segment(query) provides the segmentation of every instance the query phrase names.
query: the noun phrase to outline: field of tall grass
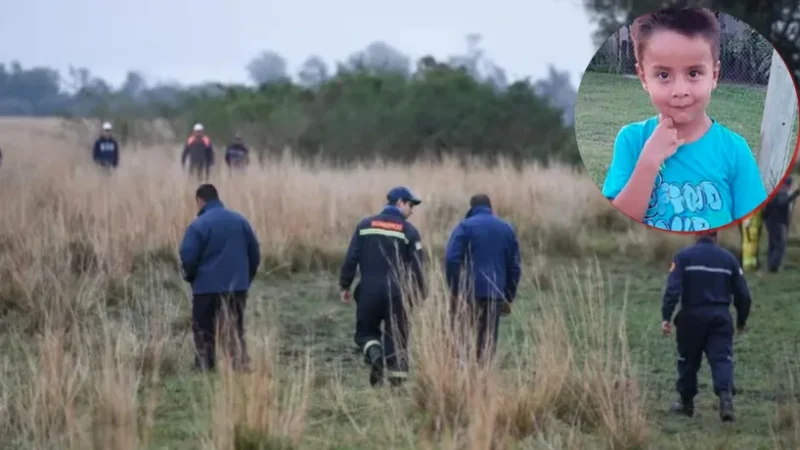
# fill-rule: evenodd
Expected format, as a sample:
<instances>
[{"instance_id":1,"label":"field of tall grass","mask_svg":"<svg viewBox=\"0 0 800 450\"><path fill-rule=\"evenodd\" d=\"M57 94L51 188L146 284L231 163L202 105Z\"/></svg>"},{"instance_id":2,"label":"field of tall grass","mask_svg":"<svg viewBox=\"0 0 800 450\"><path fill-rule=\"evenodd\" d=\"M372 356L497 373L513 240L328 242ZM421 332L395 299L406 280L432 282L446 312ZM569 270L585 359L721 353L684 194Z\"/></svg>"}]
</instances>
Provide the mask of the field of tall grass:
<instances>
[{"instance_id":1,"label":"field of tall grass","mask_svg":"<svg viewBox=\"0 0 800 450\"><path fill-rule=\"evenodd\" d=\"M4 160L0 172L0 348L3 356L0 392L0 448L72 449L143 448L283 449L306 448L347 449L401 448L460 449L539 448L694 448L696 442L671 439L655 404L666 400L655 396L643 350L631 341L629 301L630 284L664 272L673 251L690 241L636 225L610 207L590 178L569 168L462 167L454 161L401 166L378 161L353 168L334 168L297 161L288 152L232 179L223 169L211 174L225 204L248 216L259 238L264 259L259 278L251 290L246 319L254 370L237 374L224 365L216 376L191 373L190 294L177 272L177 247L186 226L196 214L193 196L198 181L187 178L178 165L179 145L123 150L120 171L109 175L94 168L84 138L60 129L56 121L9 119L0 123ZM398 184L409 186L424 202L411 219L423 234L432 294L412 314L412 379L400 392L369 389L361 357L352 354L353 311L337 303L334 278L356 220L381 208L386 190ZM523 249L523 288L503 336L496 366L483 368L453 348L469 347L469 342L448 326L448 300L441 278L441 260L448 233L465 212L469 197L478 191L490 194L497 213L515 224ZM787 351L781 402L757 406L770 415L769 430L755 432L740 444L713 448L800 448L800 409L793 394L791 348ZM735 248L739 233L725 231L723 241ZM646 306L658 323L658 297ZM789 330L787 346L800 344L797 333Z\"/></svg>"}]
</instances>

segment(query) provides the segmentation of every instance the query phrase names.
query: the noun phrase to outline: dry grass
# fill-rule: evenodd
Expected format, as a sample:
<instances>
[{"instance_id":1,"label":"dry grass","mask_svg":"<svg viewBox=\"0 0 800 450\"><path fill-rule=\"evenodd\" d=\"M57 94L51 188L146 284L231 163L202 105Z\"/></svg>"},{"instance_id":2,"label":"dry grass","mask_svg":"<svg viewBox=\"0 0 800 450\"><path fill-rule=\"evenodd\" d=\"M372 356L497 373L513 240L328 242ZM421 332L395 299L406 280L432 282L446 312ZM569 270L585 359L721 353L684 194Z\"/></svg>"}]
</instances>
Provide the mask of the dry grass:
<instances>
[{"instance_id":1,"label":"dry grass","mask_svg":"<svg viewBox=\"0 0 800 450\"><path fill-rule=\"evenodd\" d=\"M519 172L505 165L491 170L476 166L465 170L452 160L438 165L419 163L408 167L379 163L343 170L304 165L287 154L262 168L252 167L242 177L231 180L223 170L213 176L225 204L245 214L253 223L264 249L264 271L303 271L337 266L356 221L381 207L384 194L392 185L407 184L425 201L413 218L431 255L440 254L452 226L463 216L468 197L476 191L489 192L498 213L515 223L522 242L539 252L573 256L596 253L634 255L644 261L660 261L685 240L639 227L614 210L589 179L566 168L543 169L532 165ZM0 186L8 194L0 198L0 244L4 268L0 273L0 310L15 308L27 314L40 314L66 302L40 293L74 291L76 278L89 271L99 276L79 289L109 290L111 281L123 278L144 261L158 259L174 262L177 245L187 224L196 213L192 195L198 183L184 176L178 164L178 149L163 147L125 152L122 156L123 171L108 177L89 163L88 150L69 144L71 138L40 136L34 148L28 139L3 145L7 148ZM90 309L91 304L75 306Z\"/></svg>"},{"instance_id":2,"label":"dry grass","mask_svg":"<svg viewBox=\"0 0 800 450\"><path fill-rule=\"evenodd\" d=\"M415 368L415 382L410 388L415 407L427 416L426 428L431 435L462 436L469 449L506 448L515 442L552 432L554 424L566 423L599 436L604 448L619 449L643 448L648 442L649 425L643 395L634 366L630 360L624 323L624 310L613 312L606 305L603 275L596 264L584 269L575 266L573 271L553 274L554 291L547 295L542 292L536 318L523 319L523 339L505 344L514 350L504 363L511 370L499 372L496 366L483 366L477 361L475 343L466 336L475 336L475 329L462 318L455 330L449 325L450 315L454 314L445 298L429 299L415 313L411 328L415 330L412 351ZM576 285L584 289L575 293ZM436 292L444 292L443 285Z\"/></svg>"},{"instance_id":3,"label":"dry grass","mask_svg":"<svg viewBox=\"0 0 800 450\"><path fill-rule=\"evenodd\" d=\"M645 448L650 435L645 384L629 352L623 312L608 308L603 274L596 264L577 265L573 272L548 272L547 257L635 255L642 261L661 261L685 240L646 230L617 215L590 179L565 168L461 168L454 162L403 167L378 163L346 170L304 165L287 154L234 180L222 172L213 175L225 203L249 217L261 241L267 272L336 267L356 220L382 206L384 192L397 183L410 186L425 202L412 219L421 231L431 259L432 295L411 313L413 378L406 396L387 395L365 401L375 412L373 424L360 423L350 415L356 398L338 377L320 387L314 354L284 361L273 329L250 330L254 370L238 374L225 365L198 396L199 408L214 411L208 419L197 418L197 446L225 449L320 448L310 414L315 399L332 403L352 424L352 434L372 444L374 438L392 448L487 449L523 445L527 448ZM142 448L154 443L160 385L167 374L180 376L189 359L185 322L185 288L174 280L175 249L185 227L195 214L192 195L197 183L185 178L177 165L177 148L155 148L123 153L122 170L111 177L92 168L87 151L69 142L70 136L29 134L16 130L13 141L3 143L5 162L0 174L0 270L0 312L19 324L6 330L0 342L6 354L0 398L0 446L43 449ZM538 286L536 326L526 319L522 340L507 345L515 349L507 370L479 366L467 341L447 324L451 314L436 262L452 226L462 217L467 199L477 190L489 193L499 214L514 222L526 251L525 284Z\"/></svg>"}]
</instances>

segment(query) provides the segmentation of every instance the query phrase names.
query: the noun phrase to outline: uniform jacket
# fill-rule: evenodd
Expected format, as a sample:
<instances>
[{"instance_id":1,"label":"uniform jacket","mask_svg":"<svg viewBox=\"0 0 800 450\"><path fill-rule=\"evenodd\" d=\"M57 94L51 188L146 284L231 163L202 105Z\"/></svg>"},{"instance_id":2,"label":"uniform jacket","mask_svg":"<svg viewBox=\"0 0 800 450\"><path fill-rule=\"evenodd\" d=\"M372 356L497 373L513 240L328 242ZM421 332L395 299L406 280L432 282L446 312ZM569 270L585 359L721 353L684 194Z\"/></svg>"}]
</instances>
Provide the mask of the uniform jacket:
<instances>
[{"instance_id":1,"label":"uniform jacket","mask_svg":"<svg viewBox=\"0 0 800 450\"><path fill-rule=\"evenodd\" d=\"M457 225L451 234L446 249L445 264L446 278L452 295L464 295L480 299L505 300L512 303L516 295L521 272L520 254L517 236L511 225L497 216L487 207L475 207L468 212L466 218ZM462 270L468 279L462 280ZM461 292L466 288L467 292Z\"/></svg>"},{"instance_id":2,"label":"uniform jacket","mask_svg":"<svg viewBox=\"0 0 800 450\"><path fill-rule=\"evenodd\" d=\"M767 204L764 209L763 214L765 221L778 224L788 225L791 214L791 206L794 201L800 194L800 189L796 190L790 194L787 189L781 188Z\"/></svg>"},{"instance_id":3,"label":"uniform jacket","mask_svg":"<svg viewBox=\"0 0 800 450\"><path fill-rule=\"evenodd\" d=\"M248 221L240 213L225 208L221 201L213 201L206 204L186 230L179 252L185 280L191 283L193 294L225 293L248 290L255 276L260 262L259 243Z\"/></svg>"},{"instance_id":4,"label":"uniform jacket","mask_svg":"<svg viewBox=\"0 0 800 450\"><path fill-rule=\"evenodd\" d=\"M95 142L93 148L93 159L96 163L113 167L117 167L119 162L119 146L116 140L112 137L100 136Z\"/></svg>"},{"instance_id":5,"label":"uniform jacket","mask_svg":"<svg viewBox=\"0 0 800 450\"><path fill-rule=\"evenodd\" d=\"M417 229L405 219L396 207L387 206L379 214L362 219L358 224L352 236L344 262L341 268L339 284L342 289L349 289L355 278L357 268L360 272L361 280L357 289L370 295L399 295L401 291L398 282L399 276L403 287L409 286L417 289L422 298L426 295L421 238Z\"/></svg>"},{"instance_id":6,"label":"uniform jacket","mask_svg":"<svg viewBox=\"0 0 800 450\"><path fill-rule=\"evenodd\" d=\"M210 167L214 162L214 157L213 146L210 139L206 136L197 136L193 135L188 138L182 154L182 164L185 164L188 159L191 166L196 167Z\"/></svg>"},{"instance_id":7,"label":"uniform jacket","mask_svg":"<svg viewBox=\"0 0 800 450\"><path fill-rule=\"evenodd\" d=\"M748 287L738 260L734 255L708 238L701 238L696 244L683 249L676 254L672 262L663 299L662 314L662 321L670 321L674 310L679 302L682 310L699 312L720 307L728 309L732 299L737 313L737 326L744 326L750 313L751 299Z\"/></svg>"},{"instance_id":8,"label":"uniform jacket","mask_svg":"<svg viewBox=\"0 0 800 450\"><path fill-rule=\"evenodd\" d=\"M249 152L246 146L242 144L232 143L227 147L225 155L225 161L229 166L236 167L243 166L248 162L249 158Z\"/></svg>"}]
</instances>

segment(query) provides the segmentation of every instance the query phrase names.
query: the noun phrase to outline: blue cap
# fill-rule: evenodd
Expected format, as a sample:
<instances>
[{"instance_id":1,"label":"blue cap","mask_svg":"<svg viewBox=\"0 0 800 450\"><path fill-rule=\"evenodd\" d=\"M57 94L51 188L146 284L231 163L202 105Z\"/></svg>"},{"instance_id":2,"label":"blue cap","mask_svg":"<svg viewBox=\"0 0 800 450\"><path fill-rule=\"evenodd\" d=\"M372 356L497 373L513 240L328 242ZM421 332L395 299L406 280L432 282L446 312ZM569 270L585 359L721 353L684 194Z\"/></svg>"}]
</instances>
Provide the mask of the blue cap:
<instances>
[{"instance_id":1,"label":"blue cap","mask_svg":"<svg viewBox=\"0 0 800 450\"><path fill-rule=\"evenodd\" d=\"M790 175L784 179L784 184L789 185L793 184L792 183L792 176Z\"/></svg>"},{"instance_id":2,"label":"blue cap","mask_svg":"<svg viewBox=\"0 0 800 450\"><path fill-rule=\"evenodd\" d=\"M400 200L408 201L415 205L419 205L422 201L414 195L408 188L402 186L398 186L391 189L387 194L387 201L392 204Z\"/></svg>"}]
</instances>

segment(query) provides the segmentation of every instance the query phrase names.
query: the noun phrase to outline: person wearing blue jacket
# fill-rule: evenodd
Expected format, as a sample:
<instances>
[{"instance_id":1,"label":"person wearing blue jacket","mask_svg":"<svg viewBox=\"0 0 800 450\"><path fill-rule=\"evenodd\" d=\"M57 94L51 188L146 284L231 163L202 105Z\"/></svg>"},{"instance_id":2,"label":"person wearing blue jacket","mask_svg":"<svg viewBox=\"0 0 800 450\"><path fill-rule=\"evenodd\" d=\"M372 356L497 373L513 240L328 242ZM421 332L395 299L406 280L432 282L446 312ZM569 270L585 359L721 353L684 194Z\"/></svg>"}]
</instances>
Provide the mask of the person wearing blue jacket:
<instances>
[{"instance_id":1,"label":"person wearing blue jacket","mask_svg":"<svg viewBox=\"0 0 800 450\"><path fill-rule=\"evenodd\" d=\"M112 133L112 126L109 122L105 122L102 127L102 133L95 142L93 146L93 161L98 165L105 168L117 168L119 164L119 144L113 136Z\"/></svg>"},{"instance_id":2,"label":"person wearing blue jacket","mask_svg":"<svg viewBox=\"0 0 800 450\"><path fill-rule=\"evenodd\" d=\"M349 304L351 299L350 288L359 269L361 278L352 295L356 303L356 327L354 341L364 355L364 361L370 367L369 382L373 387L382 385L384 374L392 386L401 386L407 378L409 366L406 351L409 331L406 306L412 307L416 300L426 296L421 238L419 231L407 220L421 200L404 187L400 186L392 189L387 195L388 204L377 214L360 220L353 234L341 269L339 280L341 302Z\"/></svg>"},{"instance_id":3,"label":"person wearing blue jacket","mask_svg":"<svg viewBox=\"0 0 800 450\"><path fill-rule=\"evenodd\" d=\"M720 399L719 412L721 421L734 421L733 398L735 394L733 352L734 324L730 310L731 296L737 313L736 326L739 333L744 333L751 306L751 296L738 259L730 252L716 244L717 232L705 232L697 236L695 244L679 251L674 257L670 268L662 303L662 331L665 336L670 336L672 313L680 300L681 307L674 319L678 354L676 389L681 397L669 408L672 412L689 416L694 415L694 398L698 392L697 375L704 352L711 368L714 392Z\"/></svg>"},{"instance_id":4,"label":"person wearing blue jacket","mask_svg":"<svg viewBox=\"0 0 800 450\"><path fill-rule=\"evenodd\" d=\"M220 315L224 320L225 340L229 340L229 349L236 368L245 368L248 360L244 335L244 312L248 291L256 275L261 258L258 240L249 222L239 213L225 207L220 199L216 188L211 184L203 184L196 191L196 201L199 211L197 216L188 227L183 238L179 251L184 280L192 284L192 319L196 350L195 368L202 371L215 369L215 350L217 322ZM235 341L228 338L230 323L231 319L236 330Z\"/></svg>"},{"instance_id":5,"label":"person wearing blue jacket","mask_svg":"<svg viewBox=\"0 0 800 450\"><path fill-rule=\"evenodd\" d=\"M477 327L477 357L480 362L485 363L491 360L496 349L500 314L510 314L510 307L516 296L521 273L521 264L518 240L512 225L497 216L493 212L490 198L484 194L477 194L470 199L470 208L466 216L451 233L446 249L445 266L446 278L454 304L454 309L461 312L464 307L471 320Z\"/></svg>"}]
</instances>

